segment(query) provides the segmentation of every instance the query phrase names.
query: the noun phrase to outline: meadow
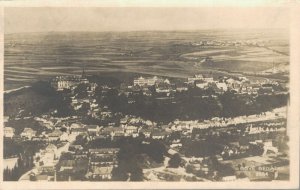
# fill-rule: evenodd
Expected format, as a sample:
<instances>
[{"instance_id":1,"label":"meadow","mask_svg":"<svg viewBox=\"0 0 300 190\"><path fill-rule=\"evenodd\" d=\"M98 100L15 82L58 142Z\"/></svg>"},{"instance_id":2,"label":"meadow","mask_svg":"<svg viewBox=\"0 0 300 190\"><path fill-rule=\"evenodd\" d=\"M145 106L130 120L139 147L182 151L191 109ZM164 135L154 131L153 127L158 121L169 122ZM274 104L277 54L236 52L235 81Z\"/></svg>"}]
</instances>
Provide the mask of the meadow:
<instances>
[{"instance_id":1,"label":"meadow","mask_svg":"<svg viewBox=\"0 0 300 190\"><path fill-rule=\"evenodd\" d=\"M39 33L5 34L4 73L4 86L5 90L16 88L30 84L39 80L49 79L56 75L60 75L81 74L83 66L88 74L118 73L122 72L157 75L182 78L198 73L210 71L216 71L220 69L224 69L236 72L250 71L257 72L269 69L275 64L288 64L289 58L288 54L289 46L285 31L262 31L258 30L248 31L216 31L205 30L201 31L158 31L124 32L61 32ZM257 40L264 43L265 47L244 46L240 47L215 46L211 45L203 46L198 46L193 44L202 41L222 41L231 42L239 40ZM212 62L208 63L201 63L202 58L211 57Z\"/></svg>"}]
</instances>

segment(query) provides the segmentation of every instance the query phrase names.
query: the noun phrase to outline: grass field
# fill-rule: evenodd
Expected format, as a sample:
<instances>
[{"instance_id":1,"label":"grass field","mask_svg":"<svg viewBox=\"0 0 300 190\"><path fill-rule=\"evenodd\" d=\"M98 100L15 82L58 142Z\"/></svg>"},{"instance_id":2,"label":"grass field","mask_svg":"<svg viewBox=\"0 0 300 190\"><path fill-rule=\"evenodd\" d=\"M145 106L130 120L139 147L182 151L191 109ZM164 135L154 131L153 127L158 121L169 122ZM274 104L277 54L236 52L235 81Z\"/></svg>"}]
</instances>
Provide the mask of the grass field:
<instances>
[{"instance_id":1,"label":"grass field","mask_svg":"<svg viewBox=\"0 0 300 190\"><path fill-rule=\"evenodd\" d=\"M288 39L284 37L277 31L270 31L266 32L258 31L204 31L198 31L146 32L102 32L98 33L94 32L48 33L37 33L13 34L5 35L4 74L5 90L20 87L41 79L47 79L56 75L71 74L80 74L84 64L89 74L117 73L124 72L161 75L166 76L185 77L190 76L196 73L221 69L225 69L238 72L247 71L259 71L268 69L272 67L273 62L280 64L288 61ZM222 47L210 46L200 47L191 44L205 40L219 40L224 41L247 40L252 40L257 39L264 42L268 48L250 47ZM213 64L194 64L207 56L211 56Z\"/></svg>"}]
</instances>

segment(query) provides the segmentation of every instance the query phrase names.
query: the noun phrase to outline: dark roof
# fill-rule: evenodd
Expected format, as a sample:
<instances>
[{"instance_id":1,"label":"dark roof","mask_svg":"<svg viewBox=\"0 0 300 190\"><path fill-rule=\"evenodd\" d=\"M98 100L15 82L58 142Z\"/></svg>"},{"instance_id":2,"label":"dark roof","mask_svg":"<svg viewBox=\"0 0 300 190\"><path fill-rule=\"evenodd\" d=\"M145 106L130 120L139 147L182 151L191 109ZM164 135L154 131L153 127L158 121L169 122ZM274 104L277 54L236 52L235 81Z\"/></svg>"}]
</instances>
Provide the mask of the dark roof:
<instances>
[{"instance_id":1,"label":"dark roof","mask_svg":"<svg viewBox=\"0 0 300 190\"><path fill-rule=\"evenodd\" d=\"M117 151L115 152L119 151L119 148L102 148L98 149L89 149L89 152L96 153L106 153L112 151Z\"/></svg>"},{"instance_id":2,"label":"dark roof","mask_svg":"<svg viewBox=\"0 0 300 190\"><path fill-rule=\"evenodd\" d=\"M71 129L71 132L86 132L86 129L84 128L75 128Z\"/></svg>"},{"instance_id":3,"label":"dark roof","mask_svg":"<svg viewBox=\"0 0 300 190\"><path fill-rule=\"evenodd\" d=\"M87 125L86 128L91 129L95 129L100 126L97 125Z\"/></svg>"}]
</instances>

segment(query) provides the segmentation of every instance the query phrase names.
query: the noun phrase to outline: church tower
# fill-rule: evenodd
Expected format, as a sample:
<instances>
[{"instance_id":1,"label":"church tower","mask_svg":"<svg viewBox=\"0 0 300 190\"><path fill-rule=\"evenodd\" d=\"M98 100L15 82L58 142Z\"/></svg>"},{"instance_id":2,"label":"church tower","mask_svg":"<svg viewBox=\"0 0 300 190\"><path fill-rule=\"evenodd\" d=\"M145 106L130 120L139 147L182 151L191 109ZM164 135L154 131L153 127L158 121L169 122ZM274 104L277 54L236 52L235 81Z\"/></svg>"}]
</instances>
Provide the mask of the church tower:
<instances>
[{"instance_id":1,"label":"church tower","mask_svg":"<svg viewBox=\"0 0 300 190\"><path fill-rule=\"evenodd\" d=\"M82 75L81 76L82 78L86 78L85 67L85 66L84 64L82 71Z\"/></svg>"}]
</instances>

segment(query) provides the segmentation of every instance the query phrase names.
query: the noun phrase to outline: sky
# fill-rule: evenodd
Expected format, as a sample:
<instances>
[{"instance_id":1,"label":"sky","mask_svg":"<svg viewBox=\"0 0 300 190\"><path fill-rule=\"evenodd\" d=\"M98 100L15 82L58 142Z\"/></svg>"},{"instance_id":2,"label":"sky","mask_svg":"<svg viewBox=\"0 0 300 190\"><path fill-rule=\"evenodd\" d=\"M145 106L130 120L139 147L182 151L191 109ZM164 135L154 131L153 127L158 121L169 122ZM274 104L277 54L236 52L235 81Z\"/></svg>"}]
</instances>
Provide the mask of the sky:
<instances>
[{"instance_id":1,"label":"sky","mask_svg":"<svg viewBox=\"0 0 300 190\"><path fill-rule=\"evenodd\" d=\"M4 33L11 33L38 32L55 32L78 31L132 31L155 30L193 30L210 29L259 28L265 29L274 28L285 28L289 27L289 12L288 8L280 7L262 7L258 8L252 7L228 7L224 8L216 7L206 7L190 8L170 7L166 8L152 7L116 7L112 8L99 7L95 8L85 7L47 7L49 8L41 7L6 7L4 10Z\"/></svg>"}]
</instances>

